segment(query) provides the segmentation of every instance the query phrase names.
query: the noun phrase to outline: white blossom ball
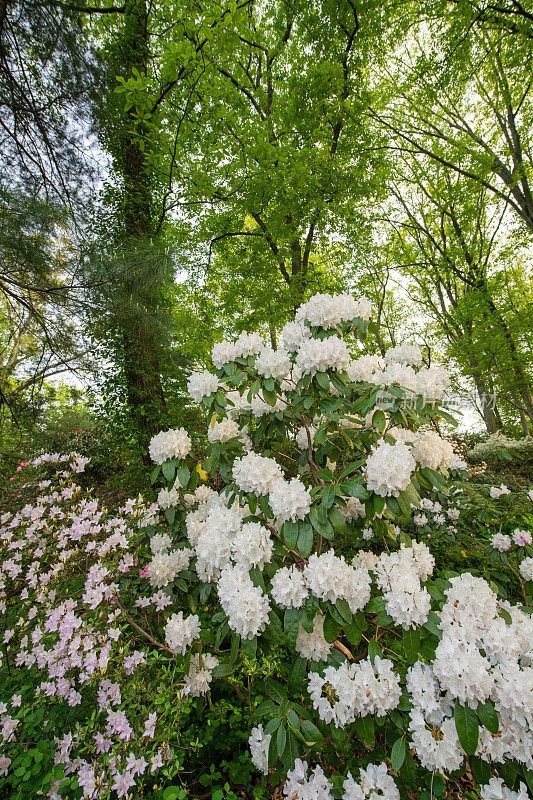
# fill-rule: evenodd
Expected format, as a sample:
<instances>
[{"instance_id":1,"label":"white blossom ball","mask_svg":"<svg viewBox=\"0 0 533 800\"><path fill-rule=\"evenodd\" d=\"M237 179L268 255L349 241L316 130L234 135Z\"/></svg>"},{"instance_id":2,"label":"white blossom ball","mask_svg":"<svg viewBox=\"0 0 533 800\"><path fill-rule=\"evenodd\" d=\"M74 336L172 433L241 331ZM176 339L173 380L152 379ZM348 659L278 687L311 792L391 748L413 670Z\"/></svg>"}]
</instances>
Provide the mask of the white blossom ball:
<instances>
[{"instance_id":1,"label":"white blossom ball","mask_svg":"<svg viewBox=\"0 0 533 800\"><path fill-rule=\"evenodd\" d=\"M187 432L183 427L178 429L170 429L166 431L162 431L151 438L149 445L149 453L151 458L156 464L161 465L167 460L173 458L184 459L190 451L192 446L192 442Z\"/></svg>"},{"instance_id":2,"label":"white blossom ball","mask_svg":"<svg viewBox=\"0 0 533 800\"><path fill-rule=\"evenodd\" d=\"M275 350L270 347L265 347L258 355L255 362L255 368L258 373L266 378L273 378L281 381L290 373L291 367L291 362L287 351L282 348Z\"/></svg>"},{"instance_id":3,"label":"white blossom ball","mask_svg":"<svg viewBox=\"0 0 533 800\"><path fill-rule=\"evenodd\" d=\"M193 371L190 376L188 382L187 387L189 395L195 402L201 402L203 398L212 394L216 393L220 385L218 378L207 370L202 371Z\"/></svg>"},{"instance_id":4,"label":"white blossom ball","mask_svg":"<svg viewBox=\"0 0 533 800\"><path fill-rule=\"evenodd\" d=\"M233 560L242 567L249 570L253 567L261 569L271 560L273 549L273 543L269 531L264 526L257 522L249 522L244 524L240 530L235 536L231 547Z\"/></svg>"},{"instance_id":5,"label":"white blossom ball","mask_svg":"<svg viewBox=\"0 0 533 800\"><path fill-rule=\"evenodd\" d=\"M305 659L317 661L326 660L331 650L331 646L326 640L323 633L324 617L320 615L316 615L314 620L313 631L308 634L300 624L295 647L297 653Z\"/></svg>"},{"instance_id":6,"label":"white blossom ball","mask_svg":"<svg viewBox=\"0 0 533 800\"><path fill-rule=\"evenodd\" d=\"M171 650L176 653L184 655L187 649L200 636L200 621L198 615L189 615L186 619L181 611L172 615L167 622L165 629L165 640Z\"/></svg>"},{"instance_id":7,"label":"white blossom ball","mask_svg":"<svg viewBox=\"0 0 533 800\"><path fill-rule=\"evenodd\" d=\"M297 608L301 607L308 597L308 592L302 572L294 566L278 569L271 580L272 587L271 594L272 598L279 607L284 608Z\"/></svg>"},{"instance_id":8,"label":"white blossom ball","mask_svg":"<svg viewBox=\"0 0 533 800\"><path fill-rule=\"evenodd\" d=\"M452 461L454 456L452 445L447 441L441 437L434 431L426 431L418 436L412 449L412 453L417 462L423 467L432 469L447 468Z\"/></svg>"},{"instance_id":9,"label":"white blossom ball","mask_svg":"<svg viewBox=\"0 0 533 800\"><path fill-rule=\"evenodd\" d=\"M224 340L214 345L211 356L214 365L218 370L225 364L234 361L237 357L237 349L234 343L227 340Z\"/></svg>"},{"instance_id":10,"label":"white blossom ball","mask_svg":"<svg viewBox=\"0 0 533 800\"><path fill-rule=\"evenodd\" d=\"M311 507L312 499L308 490L299 478L294 477L289 482L283 479L279 479L273 483L272 487L269 494L269 503L275 518L278 522L283 523L289 520L293 521L304 519Z\"/></svg>"},{"instance_id":11,"label":"white blossom ball","mask_svg":"<svg viewBox=\"0 0 533 800\"><path fill-rule=\"evenodd\" d=\"M251 730L250 736L248 740L252 762L257 769L267 776L268 773L268 754L271 738L271 734L265 734L262 724L260 724Z\"/></svg>"},{"instance_id":12,"label":"white blossom ball","mask_svg":"<svg viewBox=\"0 0 533 800\"><path fill-rule=\"evenodd\" d=\"M310 338L310 331L308 327L302 323L294 322L289 322L282 328L281 335L285 349L291 352L298 350L304 339Z\"/></svg>"},{"instance_id":13,"label":"white blossom ball","mask_svg":"<svg viewBox=\"0 0 533 800\"><path fill-rule=\"evenodd\" d=\"M397 496L409 486L412 473L416 467L416 463L407 445L400 441L393 445L383 441L375 447L366 462L366 480L368 489L383 497L390 496Z\"/></svg>"},{"instance_id":14,"label":"white blossom ball","mask_svg":"<svg viewBox=\"0 0 533 800\"><path fill-rule=\"evenodd\" d=\"M533 557L528 557L523 559L519 567L520 573L525 581L533 581Z\"/></svg>"},{"instance_id":15,"label":"white blossom ball","mask_svg":"<svg viewBox=\"0 0 533 800\"><path fill-rule=\"evenodd\" d=\"M233 419L225 418L220 421L215 421L211 424L208 427L207 433L208 439L211 443L218 442L224 443L229 441L234 438L239 437L240 433L240 429L237 423Z\"/></svg>"},{"instance_id":16,"label":"white blossom ball","mask_svg":"<svg viewBox=\"0 0 533 800\"><path fill-rule=\"evenodd\" d=\"M366 769L361 768L359 771L360 776L357 782L353 777L349 771L347 777L343 784L344 791L343 800L379 800L400 800L400 793L393 778L388 773L386 763L379 764L369 764Z\"/></svg>"}]
</instances>

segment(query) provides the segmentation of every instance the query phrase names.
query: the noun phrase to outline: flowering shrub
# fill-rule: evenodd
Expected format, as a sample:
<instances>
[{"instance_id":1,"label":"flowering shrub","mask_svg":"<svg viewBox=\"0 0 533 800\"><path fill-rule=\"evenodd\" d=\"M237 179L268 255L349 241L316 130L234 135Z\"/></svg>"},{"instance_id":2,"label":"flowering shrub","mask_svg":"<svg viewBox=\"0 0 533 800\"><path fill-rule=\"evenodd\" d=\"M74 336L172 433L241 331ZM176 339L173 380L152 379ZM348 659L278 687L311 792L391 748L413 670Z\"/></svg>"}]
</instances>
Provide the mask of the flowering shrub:
<instances>
[{"instance_id":1,"label":"flowering shrub","mask_svg":"<svg viewBox=\"0 0 533 800\"><path fill-rule=\"evenodd\" d=\"M164 479L156 507L131 499L114 517L77 492L70 469L60 464L57 489L42 484L43 495L19 514L1 517L7 658L14 669L43 673L37 701L11 694L0 717L6 753L0 766L9 787L25 779L31 732L24 727L28 704L43 709L42 723L54 729L52 708L89 710L43 757L53 763L42 786L51 798L72 790L85 797L134 797L158 787L157 770L171 780L182 766L172 734L192 707L202 714L207 729L221 699L234 692L242 708L249 750L242 755L273 785L282 782L287 800L404 798L416 790L441 798L448 780L472 774L484 800L525 798L533 783L533 625L529 608L502 599L494 585L466 571L438 573L419 515L440 515L429 495L447 496L451 469L461 469L449 444L438 435L439 405L448 380L445 370L422 368L418 348L398 346L381 358L361 353L372 312L366 300L317 294L283 330L283 349L271 350L256 333L214 345L215 373L193 373L189 383L191 395L208 412L209 457L200 465L192 456L190 435L183 429L163 431L151 440L152 483ZM524 592L531 586L531 561L525 528L514 540ZM461 512L453 497L445 514L452 527ZM170 689L173 700L160 707L156 694Z\"/></svg>"}]
</instances>

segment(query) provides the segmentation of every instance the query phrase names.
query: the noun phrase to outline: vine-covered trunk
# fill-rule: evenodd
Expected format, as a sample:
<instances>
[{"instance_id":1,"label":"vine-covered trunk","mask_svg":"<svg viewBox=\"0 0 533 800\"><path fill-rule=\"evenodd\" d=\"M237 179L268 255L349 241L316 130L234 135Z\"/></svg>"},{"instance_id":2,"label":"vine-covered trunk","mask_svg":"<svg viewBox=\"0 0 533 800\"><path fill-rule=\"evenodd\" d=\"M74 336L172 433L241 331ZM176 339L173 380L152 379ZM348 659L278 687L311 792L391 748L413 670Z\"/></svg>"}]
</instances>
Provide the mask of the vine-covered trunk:
<instances>
[{"instance_id":1,"label":"vine-covered trunk","mask_svg":"<svg viewBox=\"0 0 533 800\"><path fill-rule=\"evenodd\" d=\"M161 379L158 349L152 330L146 330L153 308L148 307L144 287L138 285L138 278L134 275L127 275L125 288L132 305L131 312L123 323L124 371L129 409L138 432L139 442L145 446L146 439L163 426L166 408ZM150 173L145 150L141 148L145 127L138 122L135 106L124 112L120 145L119 161L122 166L124 191L123 208L124 238L127 248L149 242L152 236L151 187ZM123 49L127 77L137 73L146 74L149 55L148 13L145 0L127 0L125 11Z\"/></svg>"}]
</instances>

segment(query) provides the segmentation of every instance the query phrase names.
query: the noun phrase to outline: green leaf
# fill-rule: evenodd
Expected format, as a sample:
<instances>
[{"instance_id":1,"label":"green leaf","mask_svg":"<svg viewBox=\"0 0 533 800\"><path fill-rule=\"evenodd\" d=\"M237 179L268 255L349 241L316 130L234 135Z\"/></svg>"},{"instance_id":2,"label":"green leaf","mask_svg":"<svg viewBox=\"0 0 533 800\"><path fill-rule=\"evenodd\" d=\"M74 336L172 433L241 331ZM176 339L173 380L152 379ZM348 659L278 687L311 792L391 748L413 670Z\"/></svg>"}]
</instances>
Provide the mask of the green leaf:
<instances>
[{"instance_id":1,"label":"green leaf","mask_svg":"<svg viewBox=\"0 0 533 800\"><path fill-rule=\"evenodd\" d=\"M285 688L279 682L272 679L268 679L265 684L265 688L267 696L276 702L281 703L287 699L287 693Z\"/></svg>"},{"instance_id":2,"label":"green leaf","mask_svg":"<svg viewBox=\"0 0 533 800\"><path fill-rule=\"evenodd\" d=\"M164 510L165 517L170 526L173 524L175 519L175 509L174 507L170 507Z\"/></svg>"},{"instance_id":3,"label":"green leaf","mask_svg":"<svg viewBox=\"0 0 533 800\"><path fill-rule=\"evenodd\" d=\"M287 637L288 641L294 645L298 636L299 626L299 613L297 608L287 608L284 613L284 630Z\"/></svg>"},{"instance_id":4,"label":"green leaf","mask_svg":"<svg viewBox=\"0 0 533 800\"><path fill-rule=\"evenodd\" d=\"M281 724L277 732L277 753L283 753L286 745L287 733L285 727Z\"/></svg>"},{"instance_id":5,"label":"green leaf","mask_svg":"<svg viewBox=\"0 0 533 800\"><path fill-rule=\"evenodd\" d=\"M244 657L248 659L253 659L256 657L257 647L257 637L250 639L241 639L241 651Z\"/></svg>"},{"instance_id":6,"label":"green leaf","mask_svg":"<svg viewBox=\"0 0 533 800\"><path fill-rule=\"evenodd\" d=\"M150 479L152 484L156 481L158 476L161 470L161 465L157 465L152 472L151 475Z\"/></svg>"},{"instance_id":7,"label":"green leaf","mask_svg":"<svg viewBox=\"0 0 533 800\"><path fill-rule=\"evenodd\" d=\"M337 507L333 506L330 510L328 514L328 518L335 531L340 532L344 532L346 529L346 521L343 515Z\"/></svg>"},{"instance_id":8,"label":"green leaf","mask_svg":"<svg viewBox=\"0 0 533 800\"><path fill-rule=\"evenodd\" d=\"M310 524L304 522L299 524L299 531L297 543L297 548L303 557L307 557L311 552L313 544L313 530Z\"/></svg>"},{"instance_id":9,"label":"green leaf","mask_svg":"<svg viewBox=\"0 0 533 800\"><path fill-rule=\"evenodd\" d=\"M180 795L181 787L175 786L167 786L163 792L163 800L176 800Z\"/></svg>"},{"instance_id":10,"label":"green leaf","mask_svg":"<svg viewBox=\"0 0 533 800\"><path fill-rule=\"evenodd\" d=\"M477 782L481 785L488 783L491 777L491 769L490 764L479 757L471 756L469 762L473 776Z\"/></svg>"},{"instance_id":11,"label":"green leaf","mask_svg":"<svg viewBox=\"0 0 533 800\"><path fill-rule=\"evenodd\" d=\"M479 735L479 727L476 714L468 705L464 706L456 699L454 711L455 724L460 743L467 754L474 754L477 747Z\"/></svg>"},{"instance_id":12,"label":"green leaf","mask_svg":"<svg viewBox=\"0 0 533 800\"><path fill-rule=\"evenodd\" d=\"M282 531L284 540L288 547L292 549L296 547L298 539L299 527L297 522L287 521L283 525Z\"/></svg>"},{"instance_id":13,"label":"green leaf","mask_svg":"<svg viewBox=\"0 0 533 800\"><path fill-rule=\"evenodd\" d=\"M185 465L181 465L177 471L177 478L181 487L186 488L190 478L190 472L189 468Z\"/></svg>"},{"instance_id":14,"label":"green leaf","mask_svg":"<svg viewBox=\"0 0 533 800\"><path fill-rule=\"evenodd\" d=\"M304 684L304 680L307 673L307 661L300 656L297 656L290 670L287 682L288 690L291 692L301 691Z\"/></svg>"},{"instance_id":15,"label":"green leaf","mask_svg":"<svg viewBox=\"0 0 533 800\"><path fill-rule=\"evenodd\" d=\"M362 630L354 623L353 623L344 629L344 634L349 643L355 646L359 644L362 638Z\"/></svg>"},{"instance_id":16,"label":"green leaf","mask_svg":"<svg viewBox=\"0 0 533 800\"><path fill-rule=\"evenodd\" d=\"M368 655L372 665L377 657L383 658L382 648L375 639L371 639L368 644Z\"/></svg>"},{"instance_id":17,"label":"green leaf","mask_svg":"<svg viewBox=\"0 0 533 800\"><path fill-rule=\"evenodd\" d=\"M329 392L330 384L330 380L328 374L320 371L315 373L315 378L319 386L325 390Z\"/></svg>"},{"instance_id":18,"label":"green leaf","mask_svg":"<svg viewBox=\"0 0 533 800\"><path fill-rule=\"evenodd\" d=\"M359 738L363 740L368 747L374 747L375 743L375 734L374 721L371 716L367 716L363 717L360 717L355 720L354 727Z\"/></svg>"},{"instance_id":19,"label":"green leaf","mask_svg":"<svg viewBox=\"0 0 533 800\"><path fill-rule=\"evenodd\" d=\"M343 598L339 598L335 603L335 607L345 622L349 625L352 621L352 613L349 606L347 601Z\"/></svg>"},{"instance_id":20,"label":"green leaf","mask_svg":"<svg viewBox=\"0 0 533 800\"><path fill-rule=\"evenodd\" d=\"M213 677L217 678L226 677L232 673L232 668L227 664L220 663L214 667L211 671Z\"/></svg>"},{"instance_id":21,"label":"green leaf","mask_svg":"<svg viewBox=\"0 0 533 800\"><path fill-rule=\"evenodd\" d=\"M405 742L403 738L398 738L395 742L392 748L391 753L391 761L393 770L399 771L402 766L404 762L407 750Z\"/></svg>"},{"instance_id":22,"label":"green leaf","mask_svg":"<svg viewBox=\"0 0 533 800\"><path fill-rule=\"evenodd\" d=\"M339 635L341 630L341 626L328 614L326 617L323 630L326 641L330 643L334 641Z\"/></svg>"},{"instance_id":23,"label":"green leaf","mask_svg":"<svg viewBox=\"0 0 533 800\"><path fill-rule=\"evenodd\" d=\"M477 710L476 708L478 718L482 725L486 728L493 734L497 734L499 730L499 719L493 703L489 700L484 703L478 703Z\"/></svg>"},{"instance_id":24,"label":"green leaf","mask_svg":"<svg viewBox=\"0 0 533 800\"><path fill-rule=\"evenodd\" d=\"M165 461L162 466L162 471L165 478L169 481L174 481L175 475L175 467L173 463L169 461Z\"/></svg>"},{"instance_id":25,"label":"green leaf","mask_svg":"<svg viewBox=\"0 0 533 800\"><path fill-rule=\"evenodd\" d=\"M322 494L322 505L327 509L331 508L334 502L335 498L335 486L331 484L325 488Z\"/></svg>"},{"instance_id":26,"label":"green leaf","mask_svg":"<svg viewBox=\"0 0 533 800\"><path fill-rule=\"evenodd\" d=\"M320 732L316 726L310 721L302 718L300 721L300 729L304 737L305 743L309 746L313 746L318 744L322 742L323 738Z\"/></svg>"},{"instance_id":27,"label":"green leaf","mask_svg":"<svg viewBox=\"0 0 533 800\"><path fill-rule=\"evenodd\" d=\"M405 757L401 770L401 776L408 789L414 792L419 788L417 784L417 776L416 765L409 751L407 751Z\"/></svg>"},{"instance_id":28,"label":"green leaf","mask_svg":"<svg viewBox=\"0 0 533 800\"><path fill-rule=\"evenodd\" d=\"M420 644L420 635L417 629L410 628L403 631L403 641L406 657L408 663L413 663L417 660Z\"/></svg>"}]
</instances>

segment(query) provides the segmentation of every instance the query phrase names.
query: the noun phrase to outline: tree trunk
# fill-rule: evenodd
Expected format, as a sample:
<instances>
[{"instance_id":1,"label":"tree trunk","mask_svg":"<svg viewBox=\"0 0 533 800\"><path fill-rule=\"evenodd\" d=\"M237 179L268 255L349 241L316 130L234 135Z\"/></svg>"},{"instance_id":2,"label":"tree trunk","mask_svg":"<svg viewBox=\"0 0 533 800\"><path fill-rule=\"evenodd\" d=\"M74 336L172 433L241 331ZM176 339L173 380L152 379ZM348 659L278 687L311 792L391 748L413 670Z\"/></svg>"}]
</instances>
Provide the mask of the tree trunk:
<instances>
[{"instance_id":1,"label":"tree trunk","mask_svg":"<svg viewBox=\"0 0 533 800\"><path fill-rule=\"evenodd\" d=\"M132 301L132 306L138 305L140 314L133 313L123 322L124 369L128 403L133 421L137 429L139 443L144 450L149 437L163 427L166 415L166 405L161 381L159 357L151 332L146 330L150 309L146 307L145 297L136 304L135 297L141 287L137 287L135 275L127 276L125 288L127 295ZM123 114L119 159L122 167L124 189L123 210L124 247L135 247L135 243L148 243L153 234L150 172L145 151L140 148L140 137L147 133L145 126L137 124L136 110L134 106ZM125 14L122 47L126 76L132 76L135 69L140 74L146 74L149 56L148 11L145 0L127 0Z\"/></svg>"}]
</instances>

